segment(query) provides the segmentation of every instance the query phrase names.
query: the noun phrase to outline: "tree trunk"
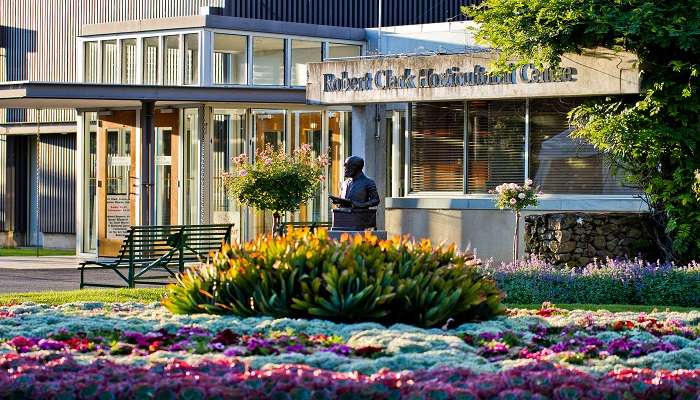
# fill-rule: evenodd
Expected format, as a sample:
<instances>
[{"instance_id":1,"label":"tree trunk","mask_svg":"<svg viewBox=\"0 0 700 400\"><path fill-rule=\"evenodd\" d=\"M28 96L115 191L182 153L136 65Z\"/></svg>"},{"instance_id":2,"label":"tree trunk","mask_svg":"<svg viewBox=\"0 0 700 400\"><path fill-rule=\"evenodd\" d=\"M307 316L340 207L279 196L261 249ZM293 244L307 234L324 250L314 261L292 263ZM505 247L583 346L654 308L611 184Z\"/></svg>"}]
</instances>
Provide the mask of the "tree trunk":
<instances>
[{"instance_id":1,"label":"tree trunk","mask_svg":"<svg viewBox=\"0 0 700 400\"><path fill-rule=\"evenodd\" d=\"M514 211L515 213L515 225L513 243L513 263L517 263L519 256L518 258L519 250L519 232L520 212L518 211Z\"/></svg>"}]
</instances>

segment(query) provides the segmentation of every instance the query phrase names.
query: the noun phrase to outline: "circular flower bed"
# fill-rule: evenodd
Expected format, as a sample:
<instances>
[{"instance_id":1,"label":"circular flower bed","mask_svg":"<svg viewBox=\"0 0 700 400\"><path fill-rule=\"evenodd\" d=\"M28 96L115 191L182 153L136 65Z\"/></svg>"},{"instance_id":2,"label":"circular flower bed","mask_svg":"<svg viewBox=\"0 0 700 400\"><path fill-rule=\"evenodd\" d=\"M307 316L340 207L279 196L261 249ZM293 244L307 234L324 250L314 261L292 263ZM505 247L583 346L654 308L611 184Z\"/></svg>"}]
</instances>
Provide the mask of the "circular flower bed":
<instances>
[{"instance_id":1,"label":"circular flower bed","mask_svg":"<svg viewBox=\"0 0 700 400\"><path fill-rule=\"evenodd\" d=\"M98 394L112 398L154 397L165 398L290 397L294 398L350 396L360 398L394 398L401 396L444 398L490 398L494 396L542 398L683 398L700 393L700 312L623 313L567 311L548 306L536 311L510 310L509 315L490 321L436 329L425 329L399 324L387 327L374 323L338 324L327 321L197 315L172 315L159 305L82 303L57 306L26 304L0 308L0 398L11 397L49 398L58 397L96 398Z\"/></svg>"}]
</instances>

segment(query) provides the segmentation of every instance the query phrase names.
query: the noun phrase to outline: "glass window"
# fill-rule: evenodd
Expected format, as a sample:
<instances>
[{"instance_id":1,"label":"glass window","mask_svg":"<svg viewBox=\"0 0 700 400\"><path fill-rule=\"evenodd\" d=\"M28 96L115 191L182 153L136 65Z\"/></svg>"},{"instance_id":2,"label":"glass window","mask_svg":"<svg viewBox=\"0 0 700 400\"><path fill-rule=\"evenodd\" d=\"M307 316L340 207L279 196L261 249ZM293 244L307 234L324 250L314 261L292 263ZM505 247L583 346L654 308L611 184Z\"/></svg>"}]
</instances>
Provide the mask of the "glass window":
<instances>
[{"instance_id":1,"label":"glass window","mask_svg":"<svg viewBox=\"0 0 700 400\"><path fill-rule=\"evenodd\" d=\"M149 37L143 39L143 83L147 85L153 85L158 84L159 56L159 37Z\"/></svg>"},{"instance_id":2,"label":"glass window","mask_svg":"<svg viewBox=\"0 0 700 400\"><path fill-rule=\"evenodd\" d=\"M84 67L84 82L95 83L99 81L98 58L98 42L93 41L91 42L84 42L84 53L83 55L84 59L83 69Z\"/></svg>"},{"instance_id":3,"label":"glass window","mask_svg":"<svg viewBox=\"0 0 700 400\"><path fill-rule=\"evenodd\" d=\"M155 143L155 200L156 210L155 225L169 225L174 222L172 218L171 206L173 198L172 182L173 178L172 173L172 147L173 129L169 127L156 127L155 132L156 136Z\"/></svg>"},{"instance_id":4,"label":"glass window","mask_svg":"<svg viewBox=\"0 0 700 400\"><path fill-rule=\"evenodd\" d=\"M230 110L214 109L213 114L212 163L212 176L213 182L212 197L212 223L230 223L234 224L233 238L243 239L240 235L243 221L240 205L228 195L223 183L223 174L232 172L233 166L232 158L242 154L246 153L246 114L244 110Z\"/></svg>"},{"instance_id":5,"label":"glass window","mask_svg":"<svg viewBox=\"0 0 700 400\"><path fill-rule=\"evenodd\" d=\"M285 73L284 66L285 62L284 58L284 39L261 37L255 37L253 40L253 84L260 85L284 85Z\"/></svg>"},{"instance_id":6,"label":"glass window","mask_svg":"<svg viewBox=\"0 0 700 400\"><path fill-rule=\"evenodd\" d=\"M451 103L414 103L412 109L413 125L411 135L411 192L425 191L434 192L464 192L464 102L453 102Z\"/></svg>"},{"instance_id":7,"label":"glass window","mask_svg":"<svg viewBox=\"0 0 700 400\"><path fill-rule=\"evenodd\" d=\"M121 41L122 45L121 55L122 63L122 78L121 82L124 84L136 84L136 73L137 53L136 39L125 39Z\"/></svg>"},{"instance_id":8,"label":"glass window","mask_svg":"<svg viewBox=\"0 0 700 400\"><path fill-rule=\"evenodd\" d=\"M314 41L292 40L291 49L292 86L306 86L307 80L307 64L313 62L318 62L322 61L321 51L322 53L322 43Z\"/></svg>"},{"instance_id":9,"label":"glass window","mask_svg":"<svg viewBox=\"0 0 700 400\"><path fill-rule=\"evenodd\" d=\"M200 146L199 121L199 109L195 108L183 110L184 129L183 136L183 182L183 224L196 224L200 223L200 159Z\"/></svg>"},{"instance_id":10,"label":"glass window","mask_svg":"<svg viewBox=\"0 0 700 400\"><path fill-rule=\"evenodd\" d=\"M215 84L247 84L247 37L238 35L220 34L215 32L214 39L213 80Z\"/></svg>"},{"instance_id":11,"label":"glass window","mask_svg":"<svg viewBox=\"0 0 700 400\"><path fill-rule=\"evenodd\" d=\"M346 44L338 43L328 43L328 53L326 58L337 58L356 57L361 56L362 47L359 45Z\"/></svg>"},{"instance_id":12,"label":"glass window","mask_svg":"<svg viewBox=\"0 0 700 400\"><path fill-rule=\"evenodd\" d=\"M84 184L83 188L84 194L83 208L85 211L83 223L83 239L82 248L84 252L96 252L97 246L97 217L96 213L97 195L97 114L93 112L88 112L83 114L84 133Z\"/></svg>"},{"instance_id":13,"label":"glass window","mask_svg":"<svg viewBox=\"0 0 700 400\"><path fill-rule=\"evenodd\" d=\"M292 115L291 123L294 128L294 134L292 137L292 148L296 149L303 145L310 145L314 157L317 157L324 151L322 141L322 116L321 112L294 112ZM322 201L324 188L321 187L313 198L306 203L301 205L299 215L299 221L305 222L310 221L321 221L323 216L322 211L322 207L328 207Z\"/></svg>"},{"instance_id":14,"label":"glass window","mask_svg":"<svg viewBox=\"0 0 700 400\"><path fill-rule=\"evenodd\" d=\"M525 101L474 101L468 103L469 136L468 153L468 193L486 193L502 183L522 183L525 179Z\"/></svg>"},{"instance_id":15,"label":"glass window","mask_svg":"<svg viewBox=\"0 0 700 400\"><path fill-rule=\"evenodd\" d=\"M286 113L282 110L278 111L274 110L260 110L254 112L254 127L253 127L255 138L253 151L256 153L268 145L272 145L276 149L285 148L286 125ZM254 211L252 230L250 233L251 237L260 234L267 233L271 230L273 223L272 212L268 212Z\"/></svg>"},{"instance_id":16,"label":"glass window","mask_svg":"<svg viewBox=\"0 0 700 400\"><path fill-rule=\"evenodd\" d=\"M119 83L117 51L117 40L102 41L102 83Z\"/></svg>"},{"instance_id":17,"label":"glass window","mask_svg":"<svg viewBox=\"0 0 700 400\"><path fill-rule=\"evenodd\" d=\"M330 156L329 176L328 177L329 193L333 195L340 195L341 184L344 180L344 176L343 165L345 158L352 154L352 145L351 141L352 137L351 112L333 111L328 113L328 121Z\"/></svg>"},{"instance_id":18,"label":"glass window","mask_svg":"<svg viewBox=\"0 0 700 400\"><path fill-rule=\"evenodd\" d=\"M106 182L107 180L106 191L106 195L120 195L128 199L130 187L129 186L131 159L131 146L130 129L110 129L106 130L107 142L107 162L108 168Z\"/></svg>"},{"instance_id":19,"label":"glass window","mask_svg":"<svg viewBox=\"0 0 700 400\"><path fill-rule=\"evenodd\" d=\"M529 176L543 192L555 194L626 194L635 193L632 188L624 187L618 178L611 175L609 165L602 154L594 149L592 145L579 139L574 139L569 136L573 129L569 126L567 114L570 110L582 103L582 99L559 98L555 99L541 99L531 100L529 105L530 141Z\"/></svg>"},{"instance_id":20,"label":"glass window","mask_svg":"<svg viewBox=\"0 0 700 400\"><path fill-rule=\"evenodd\" d=\"M195 33L193 34L188 34L184 35L185 48L184 61L184 84L189 85L197 85L199 82L199 35Z\"/></svg>"},{"instance_id":21,"label":"glass window","mask_svg":"<svg viewBox=\"0 0 700 400\"><path fill-rule=\"evenodd\" d=\"M164 52L163 57L163 85L179 85L180 59L180 47L179 36L173 35L171 36L164 36L163 39Z\"/></svg>"}]
</instances>

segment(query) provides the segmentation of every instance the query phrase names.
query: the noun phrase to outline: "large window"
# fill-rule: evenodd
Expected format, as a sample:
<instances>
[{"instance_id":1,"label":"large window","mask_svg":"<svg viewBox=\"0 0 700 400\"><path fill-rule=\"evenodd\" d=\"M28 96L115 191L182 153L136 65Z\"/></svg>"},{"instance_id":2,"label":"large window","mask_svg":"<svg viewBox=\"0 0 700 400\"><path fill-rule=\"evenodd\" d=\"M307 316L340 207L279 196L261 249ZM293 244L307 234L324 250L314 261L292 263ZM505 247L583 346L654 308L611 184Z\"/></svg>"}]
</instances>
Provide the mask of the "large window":
<instances>
[{"instance_id":1,"label":"large window","mask_svg":"<svg viewBox=\"0 0 700 400\"><path fill-rule=\"evenodd\" d=\"M199 35L195 33L193 34L188 34L184 35L185 48L184 59L184 85L197 85L199 82Z\"/></svg>"},{"instance_id":2,"label":"large window","mask_svg":"<svg viewBox=\"0 0 700 400\"><path fill-rule=\"evenodd\" d=\"M411 137L411 192L462 192L464 187L464 102L454 102L452 103L415 103L412 110L413 126Z\"/></svg>"},{"instance_id":3,"label":"large window","mask_svg":"<svg viewBox=\"0 0 700 400\"><path fill-rule=\"evenodd\" d=\"M180 47L179 36L173 35L172 36L163 36L163 44L164 48L163 61L164 66L163 71L163 85L179 85L180 59Z\"/></svg>"},{"instance_id":4,"label":"large window","mask_svg":"<svg viewBox=\"0 0 700 400\"><path fill-rule=\"evenodd\" d=\"M214 40L213 80L214 84L247 84L247 38L244 36L214 33Z\"/></svg>"},{"instance_id":5,"label":"large window","mask_svg":"<svg viewBox=\"0 0 700 400\"><path fill-rule=\"evenodd\" d=\"M412 104L412 131L410 137L410 192L455 192L471 194L487 193L502 183L521 183L530 177L545 194L632 194L635 190L621 185L620 180L612 175L605 157L588 144L570 137L571 130L567 116L568 112L586 99L556 99L549 99L423 103Z\"/></svg>"},{"instance_id":6,"label":"large window","mask_svg":"<svg viewBox=\"0 0 700 400\"><path fill-rule=\"evenodd\" d=\"M214 109L213 114L212 151L212 222L217 223L234 223L234 238L241 239L240 234L244 220L241 207L227 192L224 186L223 175L233 171L233 157L246 153L246 110L236 110Z\"/></svg>"},{"instance_id":7,"label":"large window","mask_svg":"<svg viewBox=\"0 0 700 400\"><path fill-rule=\"evenodd\" d=\"M530 148L529 175L544 193L565 194L618 194L633 193L632 188L622 186L619 178L610 174L609 165L602 153L595 150L591 144L570 137L571 130L566 113L583 102L579 99L558 99L530 100L529 106L530 134Z\"/></svg>"},{"instance_id":8,"label":"large window","mask_svg":"<svg viewBox=\"0 0 700 400\"><path fill-rule=\"evenodd\" d=\"M291 50L292 86L306 86L307 80L307 64L313 62L318 62L322 61L322 43L315 41L293 40L292 39Z\"/></svg>"},{"instance_id":9,"label":"large window","mask_svg":"<svg viewBox=\"0 0 700 400\"><path fill-rule=\"evenodd\" d=\"M99 43L95 41L89 42L84 42L84 62L83 66L84 70L84 82L95 83L99 81L99 62L98 58L99 50Z\"/></svg>"},{"instance_id":10,"label":"large window","mask_svg":"<svg viewBox=\"0 0 700 400\"><path fill-rule=\"evenodd\" d=\"M284 39L264 37L254 37L253 42L253 84L260 85L285 85L285 80Z\"/></svg>"},{"instance_id":11,"label":"large window","mask_svg":"<svg viewBox=\"0 0 700 400\"><path fill-rule=\"evenodd\" d=\"M525 101L475 101L468 103L468 123L469 131L468 144L467 193L486 193L502 183L521 182L525 181Z\"/></svg>"},{"instance_id":12,"label":"large window","mask_svg":"<svg viewBox=\"0 0 700 400\"><path fill-rule=\"evenodd\" d=\"M357 45L337 43L328 43L328 53L326 58L339 58L356 57L361 56L361 46Z\"/></svg>"},{"instance_id":13,"label":"large window","mask_svg":"<svg viewBox=\"0 0 700 400\"><path fill-rule=\"evenodd\" d=\"M118 66L118 55L117 40L102 41L102 83L119 83Z\"/></svg>"},{"instance_id":14,"label":"large window","mask_svg":"<svg viewBox=\"0 0 700 400\"><path fill-rule=\"evenodd\" d=\"M136 39L125 39L121 41L121 64L122 68L121 73L122 77L121 79L123 84L132 84L136 83L137 50Z\"/></svg>"},{"instance_id":15,"label":"large window","mask_svg":"<svg viewBox=\"0 0 700 400\"><path fill-rule=\"evenodd\" d=\"M153 85L158 84L159 52L159 37L148 37L143 40L143 83L147 85Z\"/></svg>"}]
</instances>

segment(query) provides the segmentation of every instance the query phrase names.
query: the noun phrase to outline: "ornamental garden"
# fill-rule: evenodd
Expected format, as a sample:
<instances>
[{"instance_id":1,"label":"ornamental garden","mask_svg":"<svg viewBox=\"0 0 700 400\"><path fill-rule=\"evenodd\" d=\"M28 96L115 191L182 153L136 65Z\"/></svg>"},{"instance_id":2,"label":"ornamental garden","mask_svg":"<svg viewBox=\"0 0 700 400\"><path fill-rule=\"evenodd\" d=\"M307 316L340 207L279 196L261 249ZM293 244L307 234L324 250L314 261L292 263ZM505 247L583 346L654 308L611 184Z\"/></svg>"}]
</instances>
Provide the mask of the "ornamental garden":
<instances>
[{"instance_id":1,"label":"ornamental garden","mask_svg":"<svg viewBox=\"0 0 700 400\"><path fill-rule=\"evenodd\" d=\"M700 169L696 152L700 129L697 60L699 26L675 26L688 9L644 0L612 6L593 1L572 2L565 11L561 1L533 0L525 8L520 0L486 0L483 6L467 10L482 27L478 38L504 50L494 67L557 70L562 54L587 48L621 46L638 56L648 89L635 98L609 99L575 108L569 116L576 135L606 154L628 185L634 185L649 204L648 223L653 233L645 244L657 258L589 257L588 252L614 247L597 238L581 248L587 237L613 223L603 217L586 226L583 216L524 217L525 211L538 205L542 195L533 180L500 184L491 193L495 207L512 216L514 230L497 244L513 252L508 261L483 260L453 244L406 236L384 238L376 231L339 232L319 227L291 227L281 220L317 195L330 159L304 145L291 154L268 145L251 160L244 155L233 158L234 168L222 179L228 196L243 206L272 213L274 224L271 230L248 241L225 240L217 251L179 271L164 289L85 290L55 294L0 295L0 399L507 399L697 399L700 394ZM565 224L577 235L521 257L520 239L566 235ZM641 27L658 19L653 42ZM187 243L183 235L168 237L168 245ZM614 235L623 234L625 222L615 222ZM522 219L531 221L524 233L520 228ZM677 60L657 59L672 53Z\"/></svg>"}]
</instances>

